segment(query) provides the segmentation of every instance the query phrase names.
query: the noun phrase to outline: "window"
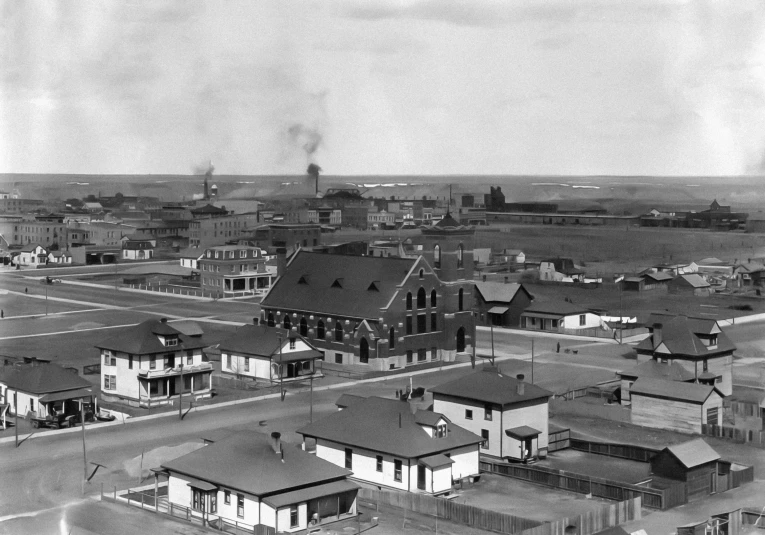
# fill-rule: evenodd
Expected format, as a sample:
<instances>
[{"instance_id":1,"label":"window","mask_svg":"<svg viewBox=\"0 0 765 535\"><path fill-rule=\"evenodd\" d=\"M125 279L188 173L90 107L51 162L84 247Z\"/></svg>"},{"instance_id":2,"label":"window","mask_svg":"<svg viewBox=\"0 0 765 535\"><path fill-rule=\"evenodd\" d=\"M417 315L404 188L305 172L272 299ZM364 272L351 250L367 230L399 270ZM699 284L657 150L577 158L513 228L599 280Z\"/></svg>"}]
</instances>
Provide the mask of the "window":
<instances>
[{"instance_id":1,"label":"window","mask_svg":"<svg viewBox=\"0 0 765 535\"><path fill-rule=\"evenodd\" d=\"M214 491L209 494L209 501L210 503L209 512L213 514L217 514L217 493L218 492Z\"/></svg>"},{"instance_id":2,"label":"window","mask_svg":"<svg viewBox=\"0 0 765 535\"><path fill-rule=\"evenodd\" d=\"M204 511L204 496L201 490L192 487L192 509L198 511Z\"/></svg>"},{"instance_id":3,"label":"window","mask_svg":"<svg viewBox=\"0 0 765 535\"><path fill-rule=\"evenodd\" d=\"M394 480L398 482L402 482L402 461L397 459L395 460L394 461Z\"/></svg>"},{"instance_id":4,"label":"window","mask_svg":"<svg viewBox=\"0 0 765 535\"><path fill-rule=\"evenodd\" d=\"M345 468L351 470L352 468L352 456L353 450L349 448L344 449L345 459Z\"/></svg>"},{"instance_id":5,"label":"window","mask_svg":"<svg viewBox=\"0 0 765 535\"><path fill-rule=\"evenodd\" d=\"M436 347L431 347L431 360L434 361L438 360L438 351Z\"/></svg>"},{"instance_id":6,"label":"window","mask_svg":"<svg viewBox=\"0 0 765 535\"><path fill-rule=\"evenodd\" d=\"M133 369L133 359L134 359L133 355L128 355L128 359L129 369Z\"/></svg>"},{"instance_id":7,"label":"window","mask_svg":"<svg viewBox=\"0 0 765 535\"><path fill-rule=\"evenodd\" d=\"M703 360L703 366L702 364L703 370L703 372L708 372L708 362L705 358L705 360Z\"/></svg>"},{"instance_id":8,"label":"window","mask_svg":"<svg viewBox=\"0 0 765 535\"><path fill-rule=\"evenodd\" d=\"M244 370L245 372L249 372L250 370L250 361L249 357L245 357L244 360Z\"/></svg>"},{"instance_id":9,"label":"window","mask_svg":"<svg viewBox=\"0 0 765 535\"><path fill-rule=\"evenodd\" d=\"M112 352L110 351L105 351L104 354L104 365L107 366L116 366L116 358Z\"/></svg>"},{"instance_id":10,"label":"window","mask_svg":"<svg viewBox=\"0 0 765 535\"><path fill-rule=\"evenodd\" d=\"M413 320L411 316L407 316L406 319L406 334L408 335L412 334L413 326Z\"/></svg>"},{"instance_id":11,"label":"window","mask_svg":"<svg viewBox=\"0 0 765 535\"><path fill-rule=\"evenodd\" d=\"M408 364L413 362L413 351L411 350L407 350L406 355L406 363Z\"/></svg>"},{"instance_id":12,"label":"window","mask_svg":"<svg viewBox=\"0 0 765 535\"><path fill-rule=\"evenodd\" d=\"M412 296L411 292L408 292L406 298L406 309L408 310L412 310Z\"/></svg>"},{"instance_id":13,"label":"window","mask_svg":"<svg viewBox=\"0 0 765 535\"><path fill-rule=\"evenodd\" d=\"M418 350L418 359L417 357L418 362L423 362L427 360L427 351L425 348L421 348L419 349Z\"/></svg>"},{"instance_id":14,"label":"window","mask_svg":"<svg viewBox=\"0 0 765 535\"><path fill-rule=\"evenodd\" d=\"M465 267L464 266L464 249L462 244L459 244L457 251L457 269Z\"/></svg>"},{"instance_id":15,"label":"window","mask_svg":"<svg viewBox=\"0 0 765 535\"><path fill-rule=\"evenodd\" d=\"M157 380L151 380L153 381L149 381L149 394L152 395L158 395L159 393L159 381Z\"/></svg>"},{"instance_id":16,"label":"window","mask_svg":"<svg viewBox=\"0 0 765 535\"><path fill-rule=\"evenodd\" d=\"M165 341L165 346L170 347L172 347L177 346L179 341L177 337L172 337L170 338L166 338Z\"/></svg>"},{"instance_id":17,"label":"window","mask_svg":"<svg viewBox=\"0 0 765 535\"><path fill-rule=\"evenodd\" d=\"M300 326L299 331L301 336L307 336L308 334L308 326L305 317L302 317L300 321ZM293 339L291 339L291 346L293 343ZM292 346L291 349L295 349Z\"/></svg>"},{"instance_id":18,"label":"window","mask_svg":"<svg viewBox=\"0 0 765 535\"><path fill-rule=\"evenodd\" d=\"M296 339L294 338L290 338L289 341L289 349L291 350L295 350L296 346Z\"/></svg>"},{"instance_id":19,"label":"window","mask_svg":"<svg viewBox=\"0 0 765 535\"><path fill-rule=\"evenodd\" d=\"M343 362L343 354L341 353L335 353L335 363L340 364L344 363Z\"/></svg>"},{"instance_id":20,"label":"window","mask_svg":"<svg viewBox=\"0 0 765 535\"><path fill-rule=\"evenodd\" d=\"M434 288L431 292L430 299L430 306L432 307L436 307L437 305L437 293L435 289Z\"/></svg>"},{"instance_id":21,"label":"window","mask_svg":"<svg viewBox=\"0 0 765 535\"><path fill-rule=\"evenodd\" d=\"M481 436L483 439L483 441L480 446L483 449L488 449L489 447L489 430L483 429L481 431Z\"/></svg>"},{"instance_id":22,"label":"window","mask_svg":"<svg viewBox=\"0 0 765 535\"><path fill-rule=\"evenodd\" d=\"M466 409L465 412L465 419L470 420L474 419L473 418L473 411L468 409Z\"/></svg>"},{"instance_id":23,"label":"window","mask_svg":"<svg viewBox=\"0 0 765 535\"><path fill-rule=\"evenodd\" d=\"M186 364L189 365L193 365L193 350L187 350L186 355Z\"/></svg>"},{"instance_id":24,"label":"window","mask_svg":"<svg viewBox=\"0 0 765 535\"><path fill-rule=\"evenodd\" d=\"M420 280L424 279L424 271L425 270L421 269L419 271L419 278Z\"/></svg>"},{"instance_id":25,"label":"window","mask_svg":"<svg viewBox=\"0 0 765 535\"><path fill-rule=\"evenodd\" d=\"M426 293L423 287L418 290L417 297L417 309L421 309L426 307Z\"/></svg>"},{"instance_id":26,"label":"window","mask_svg":"<svg viewBox=\"0 0 765 535\"><path fill-rule=\"evenodd\" d=\"M237 516L240 518L244 518L244 495L242 494L237 494Z\"/></svg>"},{"instance_id":27,"label":"window","mask_svg":"<svg viewBox=\"0 0 765 535\"><path fill-rule=\"evenodd\" d=\"M447 436L447 426L444 422L444 424L441 424L437 425L435 432L435 437L438 438L443 438Z\"/></svg>"},{"instance_id":28,"label":"window","mask_svg":"<svg viewBox=\"0 0 765 535\"><path fill-rule=\"evenodd\" d=\"M437 331L437 314L435 313L431 313L431 331Z\"/></svg>"},{"instance_id":29,"label":"window","mask_svg":"<svg viewBox=\"0 0 765 535\"><path fill-rule=\"evenodd\" d=\"M338 321L337 320L335 327L335 333L334 335L335 341L342 342L343 338L343 333L344 335L342 324Z\"/></svg>"},{"instance_id":30,"label":"window","mask_svg":"<svg viewBox=\"0 0 765 535\"><path fill-rule=\"evenodd\" d=\"M463 311L464 305L464 290L460 288L458 295L458 309L459 311Z\"/></svg>"},{"instance_id":31,"label":"window","mask_svg":"<svg viewBox=\"0 0 765 535\"><path fill-rule=\"evenodd\" d=\"M488 421L492 421L492 409L491 405L486 404L484 408L484 419Z\"/></svg>"},{"instance_id":32,"label":"window","mask_svg":"<svg viewBox=\"0 0 765 535\"><path fill-rule=\"evenodd\" d=\"M417 332L419 333L423 333L427 332L427 325L426 314L419 314L417 317Z\"/></svg>"},{"instance_id":33,"label":"window","mask_svg":"<svg viewBox=\"0 0 765 535\"><path fill-rule=\"evenodd\" d=\"M434 256L434 267L436 268L440 268L441 266L441 254L440 247L439 245L435 245L433 250Z\"/></svg>"},{"instance_id":34,"label":"window","mask_svg":"<svg viewBox=\"0 0 765 535\"><path fill-rule=\"evenodd\" d=\"M325 326L323 321L319 320L317 324L317 338L322 339L324 339L326 335L325 330Z\"/></svg>"},{"instance_id":35,"label":"window","mask_svg":"<svg viewBox=\"0 0 765 535\"><path fill-rule=\"evenodd\" d=\"M32 398L30 398L30 411L34 412L34 406L35 400Z\"/></svg>"},{"instance_id":36,"label":"window","mask_svg":"<svg viewBox=\"0 0 765 535\"><path fill-rule=\"evenodd\" d=\"M152 369L156 369L156 357L151 355L149 363L149 368Z\"/></svg>"},{"instance_id":37,"label":"window","mask_svg":"<svg viewBox=\"0 0 765 535\"><path fill-rule=\"evenodd\" d=\"M115 390L116 388L116 375L104 375L104 389L107 390Z\"/></svg>"},{"instance_id":38,"label":"window","mask_svg":"<svg viewBox=\"0 0 765 535\"><path fill-rule=\"evenodd\" d=\"M294 528L298 527L299 522L298 521L298 509L297 505L293 505L291 506L290 507L290 528Z\"/></svg>"},{"instance_id":39,"label":"window","mask_svg":"<svg viewBox=\"0 0 765 535\"><path fill-rule=\"evenodd\" d=\"M267 324L269 327L273 327L275 326L275 322L273 313L269 313L267 317Z\"/></svg>"},{"instance_id":40,"label":"window","mask_svg":"<svg viewBox=\"0 0 765 535\"><path fill-rule=\"evenodd\" d=\"M246 258L247 256L247 251L245 250L240 250L240 258Z\"/></svg>"},{"instance_id":41,"label":"window","mask_svg":"<svg viewBox=\"0 0 765 535\"><path fill-rule=\"evenodd\" d=\"M382 472L383 470L383 457L379 455L377 456L376 457L376 471L378 472Z\"/></svg>"},{"instance_id":42,"label":"window","mask_svg":"<svg viewBox=\"0 0 765 535\"><path fill-rule=\"evenodd\" d=\"M395 333L395 328L391 327L389 331L389 349L394 349L395 347L395 342L396 338Z\"/></svg>"},{"instance_id":43,"label":"window","mask_svg":"<svg viewBox=\"0 0 765 535\"><path fill-rule=\"evenodd\" d=\"M285 314L283 322L283 325L284 329L289 330L291 329L291 320L289 314Z\"/></svg>"},{"instance_id":44,"label":"window","mask_svg":"<svg viewBox=\"0 0 765 535\"><path fill-rule=\"evenodd\" d=\"M582 314L580 315L579 316L579 325L581 326L585 326L586 324L586 315Z\"/></svg>"}]
</instances>

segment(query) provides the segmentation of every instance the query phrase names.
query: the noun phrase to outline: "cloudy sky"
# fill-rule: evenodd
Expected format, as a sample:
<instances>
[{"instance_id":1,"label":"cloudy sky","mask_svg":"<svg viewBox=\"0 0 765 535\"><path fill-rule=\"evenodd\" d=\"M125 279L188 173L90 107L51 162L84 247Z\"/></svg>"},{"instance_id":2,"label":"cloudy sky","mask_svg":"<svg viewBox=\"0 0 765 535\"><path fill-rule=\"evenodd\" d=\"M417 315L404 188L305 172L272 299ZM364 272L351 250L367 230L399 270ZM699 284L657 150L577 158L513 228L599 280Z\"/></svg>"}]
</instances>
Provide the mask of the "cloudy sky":
<instances>
[{"instance_id":1,"label":"cloudy sky","mask_svg":"<svg viewBox=\"0 0 765 535\"><path fill-rule=\"evenodd\" d=\"M311 157L329 174L515 174L720 175L765 174L765 3L761 1L581 0L379 0L107 1L0 0L0 172L123 173L189 173L211 158L220 174L300 174Z\"/></svg>"}]
</instances>

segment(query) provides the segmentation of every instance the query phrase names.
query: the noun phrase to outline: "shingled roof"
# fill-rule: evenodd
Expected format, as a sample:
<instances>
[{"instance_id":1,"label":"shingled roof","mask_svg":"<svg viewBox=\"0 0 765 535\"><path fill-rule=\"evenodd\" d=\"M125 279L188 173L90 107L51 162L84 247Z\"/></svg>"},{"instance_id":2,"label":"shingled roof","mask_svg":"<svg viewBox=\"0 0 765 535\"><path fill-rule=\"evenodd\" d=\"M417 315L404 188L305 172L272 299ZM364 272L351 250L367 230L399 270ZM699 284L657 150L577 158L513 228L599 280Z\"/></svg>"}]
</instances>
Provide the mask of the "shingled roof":
<instances>
[{"instance_id":1,"label":"shingled roof","mask_svg":"<svg viewBox=\"0 0 765 535\"><path fill-rule=\"evenodd\" d=\"M474 372L454 380L429 389L430 393L445 395L470 400L501 405L505 405L534 400L546 400L554 394L550 391L529 383L524 383L523 394L518 393L518 379L501 373L495 368L487 367L482 370Z\"/></svg>"},{"instance_id":2,"label":"shingled roof","mask_svg":"<svg viewBox=\"0 0 765 535\"><path fill-rule=\"evenodd\" d=\"M670 364L663 364L660 362L652 359L625 370L617 373L622 377L637 378L641 377L667 379L665 380L684 382L694 380L694 374L675 361Z\"/></svg>"},{"instance_id":3,"label":"shingled roof","mask_svg":"<svg viewBox=\"0 0 765 535\"><path fill-rule=\"evenodd\" d=\"M525 313L538 313L555 315L561 317L571 315L584 314L592 311L565 301L557 300L552 300L550 301L534 302L523 311Z\"/></svg>"},{"instance_id":4,"label":"shingled roof","mask_svg":"<svg viewBox=\"0 0 765 535\"><path fill-rule=\"evenodd\" d=\"M261 309L299 310L346 317L377 319L382 309L388 305L402 282L415 264L421 260L409 258L386 258L363 256L331 255L300 250L291 259L283 274L277 281L261 303Z\"/></svg>"},{"instance_id":5,"label":"shingled roof","mask_svg":"<svg viewBox=\"0 0 765 535\"><path fill-rule=\"evenodd\" d=\"M721 329L715 320L703 318L696 318L684 316L675 316L659 314L652 314L646 322L647 326L654 329L653 333L641 341L636 347L637 352L653 353L663 345L673 356L679 356L700 357L717 355L734 351L736 347ZM704 344L698 334L706 335L717 334L717 346L708 346ZM655 328L656 324L661 324L661 338L658 337ZM666 354L660 350L659 354Z\"/></svg>"},{"instance_id":6,"label":"shingled roof","mask_svg":"<svg viewBox=\"0 0 765 535\"><path fill-rule=\"evenodd\" d=\"M261 497L297 488L301 488L333 481L342 481L352 474L348 471L292 445L281 443L282 455L277 454L271 445L269 436L255 432L241 432L234 435L215 442L188 454L161 464L165 469L221 486L245 492Z\"/></svg>"},{"instance_id":7,"label":"shingled roof","mask_svg":"<svg viewBox=\"0 0 765 535\"><path fill-rule=\"evenodd\" d=\"M720 459L720 455L701 438L697 438L680 444L670 446L662 450L670 453L688 469Z\"/></svg>"},{"instance_id":8,"label":"shingled roof","mask_svg":"<svg viewBox=\"0 0 765 535\"><path fill-rule=\"evenodd\" d=\"M684 401L696 404L703 404L716 389L712 386L693 383L686 383L653 378L638 378L634 383L630 389L631 396L641 395L649 397L672 400Z\"/></svg>"},{"instance_id":9,"label":"shingled roof","mask_svg":"<svg viewBox=\"0 0 765 535\"><path fill-rule=\"evenodd\" d=\"M277 327L271 327L261 324L259 325L246 325L240 328L230 337L219 343L219 351L241 355L241 354L268 358L278 358L280 345L284 346L290 338L299 339L314 350L299 351L300 357L309 358L313 352L315 358L321 357L321 353L313 347L311 343L297 333ZM285 359L290 354L285 354Z\"/></svg>"},{"instance_id":10,"label":"shingled roof","mask_svg":"<svg viewBox=\"0 0 765 535\"><path fill-rule=\"evenodd\" d=\"M71 390L90 387L91 383L74 373L55 364L12 366L0 367L0 382L9 388L34 394L41 394Z\"/></svg>"},{"instance_id":11,"label":"shingled roof","mask_svg":"<svg viewBox=\"0 0 765 535\"><path fill-rule=\"evenodd\" d=\"M475 282L476 288L482 297L486 302L494 302L511 303L518 292L524 292L530 299L531 296L522 284L514 283L507 284L496 282Z\"/></svg>"},{"instance_id":12,"label":"shingled roof","mask_svg":"<svg viewBox=\"0 0 765 535\"><path fill-rule=\"evenodd\" d=\"M170 350L177 351L202 348L208 345L199 338L188 337L162 320L148 320L134 326L122 330L117 334L97 344L96 348L109 350L137 355L164 353ZM161 343L158 336L169 336L178 335L179 345L169 348Z\"/></svg>"},{"instance_id":13,"label":"shingled roof","mask_svg":"<svg viewBox=\"0 0 765 535\"><path fill-rule=\"evenodd\" d=\"M431 411L419 411L412 413L408 402L377 397L370 397L352 404L343 409L307 426L297 430L297 433L310 437L328 440L337 443L406 458L418 458L480 443L482 438L452 423L448 423L447 437L435 438L429 435L420 425L430 425L444 416L435 413L428 415L424 413Z\"/></svg>"}]
</instances>

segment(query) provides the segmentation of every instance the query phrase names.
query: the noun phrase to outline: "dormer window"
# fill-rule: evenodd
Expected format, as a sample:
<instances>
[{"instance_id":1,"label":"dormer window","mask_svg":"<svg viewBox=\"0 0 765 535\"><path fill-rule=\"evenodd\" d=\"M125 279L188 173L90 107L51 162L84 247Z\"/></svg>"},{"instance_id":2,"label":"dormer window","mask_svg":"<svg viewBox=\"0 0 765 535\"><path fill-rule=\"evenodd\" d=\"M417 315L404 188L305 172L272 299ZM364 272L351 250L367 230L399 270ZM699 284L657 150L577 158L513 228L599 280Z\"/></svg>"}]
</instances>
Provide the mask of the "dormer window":
<instances>
[{"instance_id":1,"label":"dormer window","mask_svg":"<svg viewBox=\"0 0 765 535\"><path fill-rule=\"evenodd\" d=\"M291 350L295 350L296 348L296 339L294 338L290 338L289 341L289 349Z\"/></svg>"},{"instance_id":2,"label":"dormer window","mask_svg":"<svg viewBox=\"0 0 765 535\"><path fill-rule=\"evenodd\" d=\"M434 437L437 438L445 438L447 435L447 426L446 422L441 424L437 425L435 430Z\"/></svg>"},{"instance_id":3,"label":"dormer window","mask_svg":"<svg viewBox=\"0 0 765 535\"><path fill-rule=\"evenodd\" d=\"M378 283L376 280L369 284L368 291L372 291L379 292Z\"/></svg>"},{"instance_id":4,"label":"dormer window","mask_svg":"<svg viewBox=\"0 0 765 535\"><path fill-rule=\"evenodd\" d=\"M167 337L169 338L165 338L165 346L168 347L174 347L178 345L179 341L177 337Z\"/></svg>"},{"instance_id":5,"label":"dormer window","mask_svg":"<svg viewBox=\"0 0 765 535\"><path fill-rule=\"evenodd\" d=\"M342 288L342 279L340 278L336 279L335 279L331 286L333 288Z\"/></svg>"},{"instance_id":6,"label":"dormer window","mask_svg":"<svg viewBox=\"0 0 765 535\"><path fill-rule=\"evenodd\" d=\"M308 284L308 280L307 275L303 275L299 278L298 283L299 284L306 285Z\"/></svg>"},{"instance_id":7,"label":"dormer window","mask_svg":"<svg viewBox=\"0 0 765 535\"><path fill-rule=\"evenodd\" d=\"M247 251L245 250L240 250L240 258L246 258L247 256Z\"/></svg>"}]
</instances>

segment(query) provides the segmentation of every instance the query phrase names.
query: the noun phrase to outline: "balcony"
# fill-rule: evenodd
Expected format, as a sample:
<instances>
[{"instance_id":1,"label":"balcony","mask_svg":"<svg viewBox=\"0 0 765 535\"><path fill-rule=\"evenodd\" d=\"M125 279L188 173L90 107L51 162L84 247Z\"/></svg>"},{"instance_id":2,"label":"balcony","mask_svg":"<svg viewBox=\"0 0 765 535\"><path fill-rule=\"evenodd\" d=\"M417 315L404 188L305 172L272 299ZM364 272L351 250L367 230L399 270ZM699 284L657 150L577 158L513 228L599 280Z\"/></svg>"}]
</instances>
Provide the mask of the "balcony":
<instances>
[{"instance_id":1,"label":"balcony","mask_svg":"<svg viewBox=\"0 0 765 535\"><path fill-rule=\"evenodd\" d=\"M181 374L181 369L180 365L173 368L158 368L153 370L147 369L139 370L138 375L141 378L151 379L158 378L177 376ZM190 374L209 371L212 372L213 368L212 364L209 362L204 362L200 364L191 366L183 365L183 374Z\"/></svg>"}]
</instances>

